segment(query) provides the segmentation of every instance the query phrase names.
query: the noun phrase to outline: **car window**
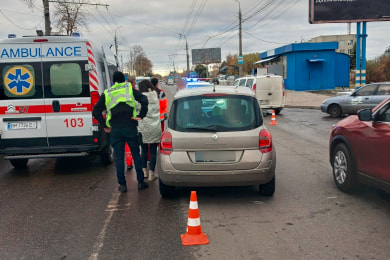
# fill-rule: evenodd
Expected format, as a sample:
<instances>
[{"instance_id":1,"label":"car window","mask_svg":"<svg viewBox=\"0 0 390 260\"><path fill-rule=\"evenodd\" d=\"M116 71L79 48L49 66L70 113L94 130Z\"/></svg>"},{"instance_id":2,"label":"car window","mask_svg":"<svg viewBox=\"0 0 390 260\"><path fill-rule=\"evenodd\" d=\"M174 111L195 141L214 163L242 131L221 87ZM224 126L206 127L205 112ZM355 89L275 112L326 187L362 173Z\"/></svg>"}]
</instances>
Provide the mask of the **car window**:
<instances>
[{"instance_id":1,"label":"car window","mask_svg":"<svg viewBox=\"0 0 390 260\"><path fill-rule=\"evenodd\" d=\"M248 79L246 83L246 87L252 88L252 87L254 80L255 79Z\"/></svg>"},{"instance_id":2,"label":"car window","mask_svg":"<svg viewBox=\"0 0 390 260\"><path fill-rule=\"evenodd\" d=\"M171 114L168 124L173 130L185 132L198 132L214 130L223 132L248 130L256 128L262 125L262 118L260 114L260 109L256 99L254 97L237 95L225 95L217 96L213 95L211 96L199 96L187 97L175 100L172 105Z\"/></svg>"},{"instance_id":3,"label":"car window","mask_svg":"<svg viewBox=\"0 0 390 260\"><path fill-rule=\"evenodd\" d=\"M388 103L388 104L379 110L376 117L376 121L386 122L390 122L390 103Z\"/></svg>"},{"instance_id":4,"label":"car window","mask_svg":"<svg viewBox=\"0 0 390 260\"><path fill-rule=\"evenodd\" d=\"M239 83L239 86L245 86L246 79L241 79Z\"/></svg>"},{"instance_id":5,"label":"car window","mask_svg":"<svg viewBox=\"0 0 390 260\"><path fill-rule=\"evenodd\" d=\"M390 84L382 84L378 87L377 94L378 95L390 95Z\"/></svg>"},{"instance_id":6,"label":"car window","mask_svg":"<svg viewBox=\"0 0 390 260\"><path fill-rule=\"evenodd\" d=\"M356 92L355 91L355 96L370 96L374 95L375 91L377 87L377 85L368 85L360 89Z\"/></svg>"},{"instance_id":7,"label":"car window","mask_svg":"<svg viewBox=\"0 0 390 260\"><path fill-rule=\"evenodd\" d=\"M239 85L239 80L234 81L234 84L232 85L237 86Z\"/></svg>"}]
</instances>

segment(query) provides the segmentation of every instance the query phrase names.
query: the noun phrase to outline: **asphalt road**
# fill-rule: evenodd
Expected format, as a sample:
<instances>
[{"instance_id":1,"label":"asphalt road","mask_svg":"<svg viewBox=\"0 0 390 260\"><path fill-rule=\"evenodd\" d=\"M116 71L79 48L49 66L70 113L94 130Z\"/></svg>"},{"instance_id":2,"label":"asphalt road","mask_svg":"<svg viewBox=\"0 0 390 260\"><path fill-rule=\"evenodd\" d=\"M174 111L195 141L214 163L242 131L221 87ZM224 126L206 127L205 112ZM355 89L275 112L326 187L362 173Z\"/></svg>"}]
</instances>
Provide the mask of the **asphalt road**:
<instances>
[{"instance_id":1,"label":"asphalt road","mask_svg":"<svg viewBox=\"0 0 390 260\"><path fill-rule=\"evenodd\" d=\"M199 209L202 229L208 236L210 241L208 245L185 247L181 245L180 237L186 230L190 189L179 189L178 197L170 200L160 199L157 181L152 182L149 189L138 192L134 169L127 172L128 193L118 193L114 165L103 166L97 156L73 158L30 160L27 170L14 170L7 160L0 159L0 259L390 259L390 195L366 186L352 194L344 194L337 190L333 182L328 156L328 141L331 125L338 121L316 110L285 109L276 117L278 126L269 126L277 152L276 191L272 198L259 196L257 187L209 188L197 189ZM174 86L164 87L169 98L176 91ZM268 125L272 116L264 118Z\"/></svg>"}]
</instances>

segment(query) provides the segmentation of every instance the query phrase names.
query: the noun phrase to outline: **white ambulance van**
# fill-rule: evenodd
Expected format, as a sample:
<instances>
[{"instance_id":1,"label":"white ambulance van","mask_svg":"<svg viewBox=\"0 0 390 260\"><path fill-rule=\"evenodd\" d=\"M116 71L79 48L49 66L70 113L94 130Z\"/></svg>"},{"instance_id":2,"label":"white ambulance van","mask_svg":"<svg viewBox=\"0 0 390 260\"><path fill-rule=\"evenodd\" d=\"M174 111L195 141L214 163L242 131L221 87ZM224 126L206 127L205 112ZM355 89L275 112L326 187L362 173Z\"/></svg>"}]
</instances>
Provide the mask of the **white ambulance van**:
<instances>
[{"instance_id":1,"label":"white ambulance van","mask_svg":"<svg viewBox=\"0 0 390 260\"><path fill-rule=\"evenodd\" d=\"M15 168L25 167L30 158L60 157L83 156L95 152L99 153L103 163L110 163L112 159L112 149L107 135L100 129L96 120L92 118L92 109L105 89L110 87L113 72L119 68L116 56L108 50L90 41L86 38L66 36L39 36L35 37L12 38L0 40L0 153L4 155L4 159L8 159Z\"/></svg>"}]
</instances>

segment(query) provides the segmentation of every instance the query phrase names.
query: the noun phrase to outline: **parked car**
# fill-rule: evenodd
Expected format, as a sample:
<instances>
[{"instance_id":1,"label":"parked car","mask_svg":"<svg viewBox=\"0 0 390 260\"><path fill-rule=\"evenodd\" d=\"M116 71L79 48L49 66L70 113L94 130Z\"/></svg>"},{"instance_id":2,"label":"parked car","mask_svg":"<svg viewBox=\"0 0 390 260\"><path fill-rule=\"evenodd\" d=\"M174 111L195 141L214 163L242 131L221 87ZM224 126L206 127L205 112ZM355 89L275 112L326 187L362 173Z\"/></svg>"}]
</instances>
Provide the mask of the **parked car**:
<instances>
[{"instance_id":1,"label":"parked car","mask_svg":"<svg viewBox=\"0 0 390 260\"><path fill-rule=\"evenodd\" d=\"M175 95L171 108L166 130L161 137L160 149L157 160L160 193L162 197L168 197L174 194L176 186L228 186L259 185L260 193L267 196L273 196L275 189L275 176L276 154L271 135L264 124L261 109L254 93L249 88L241 87L221 86L215 87L208 87L184 89Z\"/></svg>"},{"instance_id":2,"label":"parked car","mask_svg":"<svg viewBox=\"0 0 390 260\"><path fill-rule=\"evenodd\" d=\"M279 114L284 107L285 103L285 91L283 77L276 75L272 75L266 74L268 75L246 76L235 80L233 86L238 86L247 87L251 89L256 92L256 97L259 101L262 108L275 110L275 114Z\"/></svg>"},{"instance_id":3,"label":"parked car","mask_svg":"<svg viewBox=\"0 0 390 260\"><path fill-rule=\"evenodd\" d=\"M337 118L344 114L356 114L358 110L363 109L371 109L373 108L387 98L390 94L390 82L384 82L382 83L377 83L369 84L363 87L358 89L351 94L339 96L332 97L324 100L321 106L321 111L328 114L332 117Z\"/></svg>"},{"instance_id":4,"label":"parked car","mask_svg":"<svg viewBox=\"0 0 390 260\"><path fill-rule=\"evenodd\" d=\"M368 183L390 192L390 162L389 158L390 144L390 98L387 99L375 107L373 110L367 109L360 110L357 115L350 116L337 123L333 128L330 137L330 146L329 148L330 160L333 170L333 175L335 183L340 190L347 192L354 188L358 182Z\"/></svg>"}]
</instances>

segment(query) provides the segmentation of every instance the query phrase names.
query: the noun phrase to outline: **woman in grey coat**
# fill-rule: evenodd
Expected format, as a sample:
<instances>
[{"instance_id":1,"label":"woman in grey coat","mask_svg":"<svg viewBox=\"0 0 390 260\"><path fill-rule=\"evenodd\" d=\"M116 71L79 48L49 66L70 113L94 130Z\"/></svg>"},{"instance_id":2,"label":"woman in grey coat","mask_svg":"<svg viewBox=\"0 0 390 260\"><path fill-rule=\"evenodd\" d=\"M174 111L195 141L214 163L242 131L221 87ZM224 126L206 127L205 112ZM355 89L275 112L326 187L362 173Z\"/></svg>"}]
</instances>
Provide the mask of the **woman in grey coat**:
<instances>
[{"instance_id":1,"label":"woman in grey coat","mask_svg":"<svg viewBox=\"0 0 390 260\"><path fill-rule=\"evenodd\" d=\"M148 100L148 110L147 114L143 119L139 121L138 131L142 134L142 150L141 155L142 161L142 165L145 177L149 177L149 182L157 178L157 176L155 173L156 159L158 143L160 142L161 132L161 128L159 106L159 100L158 95L154 89L154 87L149 80L144 80L139 83L139 90L142 94L146 96ZM150 152L149 175L147 169L147 158L149 148L150 148Z\"/></svg>"}]
</instances>

